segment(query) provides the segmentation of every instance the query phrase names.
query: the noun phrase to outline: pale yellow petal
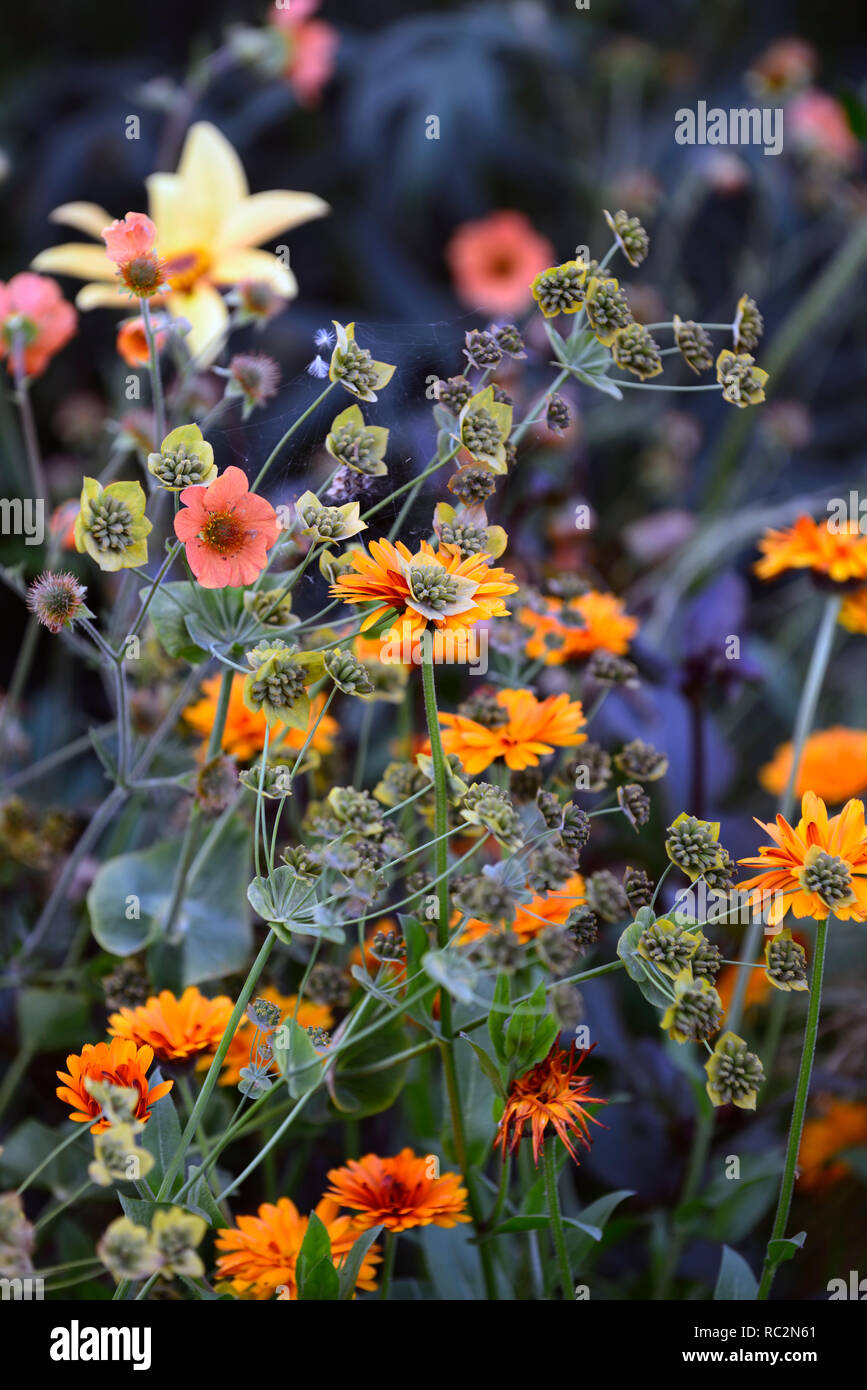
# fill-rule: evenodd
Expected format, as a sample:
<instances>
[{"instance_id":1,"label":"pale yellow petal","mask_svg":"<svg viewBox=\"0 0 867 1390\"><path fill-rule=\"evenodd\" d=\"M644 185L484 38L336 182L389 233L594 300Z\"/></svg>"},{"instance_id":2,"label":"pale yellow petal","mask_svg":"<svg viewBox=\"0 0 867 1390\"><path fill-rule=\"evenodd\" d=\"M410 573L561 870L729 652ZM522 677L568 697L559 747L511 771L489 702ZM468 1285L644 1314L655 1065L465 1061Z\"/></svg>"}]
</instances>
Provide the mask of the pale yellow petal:
<instances>
[{"instance_id":1,"label":"pale yellow petal","mask_svg":"<svg viewBox=\"0 0 867 1390\"><path fill-rule=\"evenodd\" d=\"M204 244L210 246L224 244L224 238L220 235L223 225L235 207L247 197L249 189L241 162L233 147L218 129L209 122L198 122L191 127L185 142L178 169L191 222L197 232L197 240L204 237Z\"/></svg>"},{"instance_id":2,"label":"pale yellow petal","mask_svg":"<svg viewBox=\"0 0 867 1390\"><path fill-rule=\"evenodd\" d=\"M224 247L257 246L281 233L326 214L330 211L328 204L313 194L281 190L272 190L251 195L232 209L222 227L221 240Z\"/></svg>"},{"instance_id":3,"label":"pale yellow petal","mask_svg":"<svg viewBox=\"0 0 867 1390\"><path fill-rule=\"evenodd\" d=\"M86 285L78 292L75 302L78 308L83 311L99 308L107 308L125 311L128 315L135 316L138 307L136 302L124 289L105 283L91 283Z\"/></svg>"},{"instance_id":4,"label":"pale yellow petal","mask_svg":"<svg viewBox=\"0 0 867 1390\"><path fill-rule=\"evenodd\" d=\"M186 341L190 353L204 367L218 354L221 347L228 321L228 312L222 298L216 289L201 279L190 294L172 293L167 300L168 308L173 317L186 319L192 327Z\"/></svg>"},{"instance_id":5,"label":"pale yellow petal","mask_svg":"<svg viewBox=\"0 0 867 1390\"><path fill-rule=\"evenodd\" d=\"M210 271L211 276L216 283L222 285L235 285L245 280L263 281L269 284L275 292L287 298L295 298L299 290L293 272L270 252L249 248L238 248L221 252Z\"/></svg>"},{"instance_id":6,"label":"pale yellow petal","mask_svg":"<svg viewBox=\"0 0 867 1390\"><path fill-rule=\"evenodd\" d=\"M116 268L106 255L105 247L83 242L75 242L47 248L38 254L31 263L32 268L41 273L66 275L80 279L116 282Z\"/></svg>"},{"instance_id":7,"label":"pale yellow petal","mask_svg":"<svg viewBox=\"0 0 867 1390\"><path fill-rule=\"evenodd\" d=\"M151 175L145 180L148 192L149 213L157 229L157 250L159 255L166 257L204 243L206 227L200 228L195 224L193 213L185 196L184 186L178 175L169 173L157 173Z\"/></svg>"},{"instance_id":8,"label":"pale yellow petal","mask_svg":"<svg viewBox=\"0 0 867 1390\"><path fill-rule=\"evenodd\" d=\"M98 205L81 201L66 203L53 210L49 217L50 221L76 229L97 239L101 238L101 232L115 220L110 213Z\"/></svg>"}]
</instances>

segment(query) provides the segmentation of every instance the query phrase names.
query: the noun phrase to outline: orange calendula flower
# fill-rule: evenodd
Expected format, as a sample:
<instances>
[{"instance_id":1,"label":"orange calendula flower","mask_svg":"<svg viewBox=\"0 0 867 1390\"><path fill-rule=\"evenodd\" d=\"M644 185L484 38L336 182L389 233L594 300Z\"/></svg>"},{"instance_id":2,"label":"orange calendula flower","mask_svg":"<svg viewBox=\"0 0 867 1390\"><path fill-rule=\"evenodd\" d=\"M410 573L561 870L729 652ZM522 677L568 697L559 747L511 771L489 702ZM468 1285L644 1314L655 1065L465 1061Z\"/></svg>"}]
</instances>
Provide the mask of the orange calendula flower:
<instances>
[{"instance_id":1,"label":"orange calendula flower","mask_svg":"<svg viewBox=\"0 0 867 1390\"><path fill-rule=\"evenodd\" d=\"M810 735L804 747L795 784L796 794L800 796L811 789L828 804L839 805L867 790L867 731L836 726ZM778 748L772 761L759 770L759 781L766 790L778 797L787 787L792 766L793 746L790 741Z\"/></svg>"},{"instance_id":2,"label":"orange calendula flower","mask_svg":"<svg viewBox=\"0 0 867 1390\"><path fill-rule=\"evenodd\" d=\"M267 721L263 711L250 711L243 699L245 677L239 673L233 677L221 750L243 762L249 760L263 749ZM184 721L207 741L214 724L222 678L218 675L207 679L202 684L202 698L187 706L183 714ZM284 732L279 726L271 732L270 749L276 755L282 749L299 752L303 746L310 729L321 713L326 697L321 693L312 698L310 719L306 730L289 729ZM332 752L339 725L330 714L324 714L316 728L310 748L322 756Z\"/></svg>"},{"instance_id":3,"label":"orange calendula flower","mask_svg":"<svg viewBox=\"0 0 867 1390\"><path fill-rule=\"evenodd\" d=\"M528 690L507 688L497 692L497 703L507 711L507 722L490 727L458 714L440 713L440 722L443 727L442 741L445 753L458 755L466 773L474 777L501 757L512 771L538 765L540 757L552 753L557 747L574 747L585 741L583 707L579 701L571 701L566 693L539 700Z\"/></svg>"},{"instance_id":4,"label":"orange calendula flower","mask_svg":"<svg viewBox=\"0 0 867 1390\"><path fill-rule=\"evenodd\" d=\"M382 1224L389 1231L398 1232L431 1224L447 1228L471 1219L465 1210L467 1193L457 1172L438 1174L438 1160L433 1156L416 1156L412 1149L407 1147L394 1157L382 1158L372 1153L366 1155L359 1161L349 1160L345 1166L330 1170L327 1176L331 1184L327 1194L340 1205L354 1209L356 1227L363 1230Z\"/></svg>"},{"instance_id":5,"label":"orange calendula flower","mask_svg":"<svg viewBox=\"0 0 867 1390\"><path fill-rule=\"evenodd\" d=\"M233 999L224 995L208 998L194 986L189 986L178 999L170 990L164 990L136 1008L125 1007L110 1015L108 1032L112 1037L128 1039L139 1045L148 1045L159 1061L183 1062L206 1052L214 1052L224 1033L234 1006Z\"/></svg>"},{"instance_id":6,"label":"orange calendula flower","mask_svg":"<svg viewBox=\"0 0 867 1390\"><path fill-rule=\"evenodd\" d=\"M348 552L351 564L340 572L331 587L331 594L347 603L376 602L376 608L365 617L361 631L370 629L393 608L400 616L387 635L393 641L412 643L429 625L458 637L466 635L479 621L508 614L503 597L518 591L511 573L489 566L490 556L483 553L462 558L459 549L446 545L435 550L424 540L414 555L403 542L371 541L368 553L359 548Z\"/></svg>"},{"instance_id":7,"label":"orange calendula flower","mask_svg":"<svg viewBox=\"0 0 867 1390\"><path fill-rule=\"evenodd\" d=\"M179 495L182 508L174 517L175 534L185 545L187 559L196 578L202 587L212 589L249 584L257 578L267 563L267 552L279 537L280 527L275 510L267 500L250 491L246 473L232 465L206 487L196 485L185 488Z\"/></svg>"},{"instance_id":8,"label":"orange calendula flower","mask_svg":"<svg viewBox=\"0 0 867 1390\"><path fill-rule=\"evenodd\" d=\"M617 655L624 655L638 629L638 621L624 612L623 604L615 595L591 590L584 594L568 600L546 596L542 612L526 605L518 615L520 623L532 631L524 650L531 659L544 658L545 665L560 665L573 658L587 655L599 649L607 650Z\"/></svg>"},{"instance_id":9,"label":"orange calendula flower","mask_svg":"<svg viewBox=\"0 0 867 1390\"><path fill-rule=\"evenodd\" d=\"M831 1186L851 1174L851 1165L839 1156L847 1150L867 1143L867 1103L826 1097L819 1099L819 1114L807 1120L804 1126L798 1158L798 1183L802 1188L815 1190Z\"/></svg>"},{"instance_id":10,"label":"orange calendula flower","mask_svg":"<svg viewBox=\"0 0 867 1390\"><path fill-rule=\"evenodd\" d=\"M72 1108L70 1119L79 1123L91 1123L91 1133L99 1133L110 1127L107 1120L96 1119L102 1108L87 1088L86 1081L102 1081L118 1087L135 1089L139 1096L134 1118L143 1123L149 1119L153 1105L173 1088L173 1081L165 1081L150 1088L146 1075L154 1058L154 1051L149 1045L139 1046L130 1039L113 1037L109 1043L86 1044L79 1055L72 1054L67 1057L67 1072L56 1071L63 1084L55 1090L58 1097Z\"/></svg>"},{"instance_id":11,"label":"orange calendula flower","mask_svg":"<svg viewBox=\"0 0 867 1390\"><path fill-rule=\"evenodd\" d=\"M521 944L525 944L552 926L562 926L575 906L585 901L585 882L580 873L572 876L559 888L548 893L535 894L527 903L517 903L515 919L510 928ZM461 930L459 944L465 945L499 929L491 924L471 917ZM456 926L460 919L460 912L453 915L452 926Z\"/></svg>"},{"instance_id":12,"label":"orange calendula flower","mask_svg":"<svg viewBox=\"0 0 867 1390\"><path fill-rule=\"evenodd\" d=\"M284 996L271 985L255 992L254 998L263 998L279 1008L283 1021L293 1017L301 1028L318 1028L330 1030L334 1021L333 1011L328 1004L319 1004L304 998L298 1007L298 994ZM219 1081L220 1086L236 1085L241 1078L241 1069L251 1064L251 1049L257 1029L249 1017L245 1016L234 1035L224 1059ZM201 1058L197 1070L208 1069L211 1060L209 1056ZM272 1073L277 1073L276 1065L273 1061L267 1069Z\"/></svg>"},{"instance_id":13,"label":"orange calendula flower","mask_svg":"<svg viewBox=\"0 0 867 1390\"><path fill-rule=\"evenodd\" d=\"M586 1108L589 1104L606 1104L605 1100L588 1094L591 1078L577 1074L592 1047L578 1054L574 1042L568 1050L560 1047L559 1037L542 1061L512 1083L494 1143L500 1146L504 1160L508 1151L515 1152L529 1124L535 1162L537 1166L548 1126L552 1126L573 1160L578 1164L578 1157L570 1138L571 1134L589 1151L591 1138L588 1122L602 1125Z\"/></svg>"},{"instance_id":14,"label":"orange calendula flower","mask_svg":"<svg viewBox=\"0 0 867 1390\"><path fill-rule=\"evenodd\" d=\"M309 1222L290 1199L283 1197L276 1204L264 1203L259 1206L257 1215L238 1215L236 1227L219 1229L216 1238L218 1277L230 1281L237 1294L259 1300L270 1299L279 1288L278 1298L292 1300L297 1298L296 1264ZM325 1196L316 1206L315 1212L328 1230L335 1267L347 1255L361 1230L350 1216L338 1214L338 1205ZM375 1290L375 1267L382 1257L375 1244L364 1258L355 1287L368 1291Z\"/></svg>"},{"instance_id":15,"label":"orange calendula flower","mask_svg":"<svg viewBox=\"0 0 867 1390\"><path fill-rule=\"evenodd\" d=\"M780 530L768 530L758 543L763 557L753 566L757 575L766 581L790 570L806 568L838 584L867 579L867 537L860 533L858 522L841 523L832 531L829 520L818 523L808 516L801 516L791 528Z\"/></svg>"},{"instance_id":16,"label":"orange calendula flower","mask_svg":"<svg viewBox=\"0 0 867 1390\"><path fill-rule=\"evenodd\" d=\"M802 817L794 828L779 814L775 826L756 821L772 838L774 844L760 846L758 857L746 858L738 862L763 870L759 874L738 884L738 889L751 890L750 902L755 910L767 911L767 922L772 925L779 924L791 908L797 918L825 919L831 914L841 920L866 921L867 917L867 832L863 802L855 799L849 800L839 814L829 818L825 803L810 790L802 798Z\"/></svg>"},{"instance_id":17,"label":"orange calendula flower","mask_svg":"<svg viewBox=\"0 0 867 1390\"><path fill-rule=\"evenodd\" d=\"M64 299L56 281L45 276L24 272L14 276L5 284L0 281L0 360L7 356L10 375L21 369L27 378L39 376L51 360L76 333L78 316L74 307Z\"/></svg>"},{"instance_id":18,"label":"orange calendula flower","mask_svg":"<svg viewBox=\"0 0 867 1390\"><path fill-rule=\"evenodd\" d=\"M857 589L853 592L846 595L843 601L838 620L842 626L851 632L860 635L867 635L867 586Z\"/></svg>"}]
</instances>

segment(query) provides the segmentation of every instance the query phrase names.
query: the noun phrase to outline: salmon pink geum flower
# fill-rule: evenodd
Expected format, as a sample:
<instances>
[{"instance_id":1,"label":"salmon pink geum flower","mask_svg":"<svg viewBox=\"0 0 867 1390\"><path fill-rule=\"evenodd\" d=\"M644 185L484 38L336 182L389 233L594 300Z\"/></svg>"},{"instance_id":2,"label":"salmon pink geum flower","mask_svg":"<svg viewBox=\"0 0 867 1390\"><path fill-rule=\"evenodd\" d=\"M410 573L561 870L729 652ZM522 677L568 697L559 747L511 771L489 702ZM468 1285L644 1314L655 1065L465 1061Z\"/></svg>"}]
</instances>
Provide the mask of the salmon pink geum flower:
<instances>
[{"instance_id":1,"label":"salmon pink geum flower","mask_svg":"<svg viewBox=\"0 0 867 1390\"><path fill-rule=\"evenodd\" d=\"M26 377L36 377L44 371L50 361L76 333L78 317L75 308L63 298L60 288L54 279L29 272L21 272L6 283L0 283L0 359L8 356L8 371L13 374L21 367Z\"/></svg>"},{"instance_id":2,"label":"salmon pink geum flower","mask_svg":"<svg viewBox=\"0 0 867 1390\"><path fill-rule=\"evenodd\" d=\"M241 469L231 465L207 487L196 485L185 488L179 495L182 506L174 521L175 535L184 543L188 562L201 587L212 589L245 585L254 581L267 564L267 552L279 537L280 527L275 510L267 500L250 491L247 477Z\"/></svg>"}]
</instances>

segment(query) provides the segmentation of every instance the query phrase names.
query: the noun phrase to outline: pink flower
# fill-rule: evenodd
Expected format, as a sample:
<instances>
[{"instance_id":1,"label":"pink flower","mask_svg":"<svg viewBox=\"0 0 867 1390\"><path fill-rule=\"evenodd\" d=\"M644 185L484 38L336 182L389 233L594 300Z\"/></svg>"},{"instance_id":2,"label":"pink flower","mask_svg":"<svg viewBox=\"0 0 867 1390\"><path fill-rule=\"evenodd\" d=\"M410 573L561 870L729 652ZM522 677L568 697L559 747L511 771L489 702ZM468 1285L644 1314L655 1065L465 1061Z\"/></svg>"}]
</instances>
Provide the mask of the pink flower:
<instances>
[{"instance_id":1,"label":"pink flower","mask_svg":"<svg viewBox=\"0 0 867 1390\"><path fill-rule=\"evenodd\" d=\"M454 233L445 250L445 255L459 299L471 306L495 314L514 314L530 301L530 284L537 274L555 262L555 249L545 238L536 233L529 220L523 213L515 211L497 211L479 220L463 224Z\"/></svg>"},{"instance_id":2,"label":"pink flower","mask_svg":"<svg viewBox=\"0 0 867 1390\"><path fill-rule=\"evenodd\" d=\"M63 298L60 288L55 280L30 272L21 272L5 284L0 283L0 360L9 355L8 367L11 374L16 371L16 359L20 360L25 376L32 377L42 374L51 359L75 335L78 320L75 308Z\"/></svg>"},{"instance_id":3,"label":"pink flower","mask_svg":"<svg viewBox=\"0 0 867 1390\"><path fill-rule=\"evenodd\" d=\"M821 158L841 168L853 167L858 158L861 147L849 124L843 107L834 97L816 89L808 89L792 101L786 108L786 126L797 146L807 154Z\"/></svg>"},{"instance_id":4,"label":"pink flower","mask_svg":"<svg viewBox=\"0 0 867 1390\"><path fill-rule=\"evenodd\" d=\"M274 4L269 22L282 31L287 47L286 75L300 101L307 106L318 102L322 90L334 71L336 50L339 42L339 34L329 23L309 18L319 8L320 0L293 0L287 5Z\"/></svg>"},{"instance_id":5,"label":"pink flower","mask_svg":"<svg viewBox=\"0 0 867 1390\"><path fill-rule=\"evenodd\" d=\"M106 253L110 260L119 266L141 257L147 257L153 253L157 236L156 226L146 214L134 212L128 212L123 219L115 219L101 234L106 244Z\"/></svg>"},{"instance_id":6,"label":"pink flower","mask_svg":"<svg viewBox=\"0 0 867 1390\"><path fill-rule=\"evenodd\" d=\"M182 508L177 514L174 523L175 534L185 545L187 559L196 578L203 587L212 589L249 584L257 578L267 563L267 551L277 540L281 529L274 509L266 499L249 492L249 481L241 469L231 465L210 486L189 486L180 493Z\"/></svg>"}]
</instances>

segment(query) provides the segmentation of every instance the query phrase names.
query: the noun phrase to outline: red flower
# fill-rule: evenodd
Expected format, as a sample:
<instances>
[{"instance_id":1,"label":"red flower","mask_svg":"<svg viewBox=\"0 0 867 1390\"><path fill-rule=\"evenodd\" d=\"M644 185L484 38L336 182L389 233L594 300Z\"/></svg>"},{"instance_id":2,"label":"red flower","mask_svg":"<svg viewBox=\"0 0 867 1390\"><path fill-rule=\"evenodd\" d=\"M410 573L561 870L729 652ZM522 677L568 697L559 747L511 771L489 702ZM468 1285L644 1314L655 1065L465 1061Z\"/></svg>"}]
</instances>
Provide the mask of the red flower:
<instances>
[{"instance_id":1,"label":"red flower","mask_svg":"<svg viewBox=\"0 0 867 1390\"><path fill-rule=\"evenodd\" d=\"M174 520L175 535L185 544L187 559L196 578L203 587L211 589L245 585L254 581L267 564L267 551L278 539L280 528L274 509L267 500L250 492L248 479L241 469L230 465L210 486L189 486L180 493L181 508Z\"/></svg>"}]
</instances>

